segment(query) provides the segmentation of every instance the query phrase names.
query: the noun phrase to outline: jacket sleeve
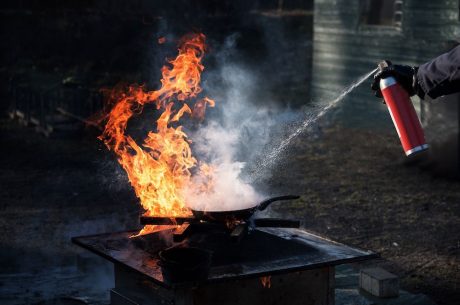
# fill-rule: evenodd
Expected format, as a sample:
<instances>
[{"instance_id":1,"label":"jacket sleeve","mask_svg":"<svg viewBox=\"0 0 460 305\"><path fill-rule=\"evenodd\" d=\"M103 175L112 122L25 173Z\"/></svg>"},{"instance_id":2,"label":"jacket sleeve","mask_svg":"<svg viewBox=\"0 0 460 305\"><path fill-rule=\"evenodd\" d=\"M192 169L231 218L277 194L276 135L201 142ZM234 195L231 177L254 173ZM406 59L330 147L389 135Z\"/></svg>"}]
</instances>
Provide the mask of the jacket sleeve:
<instances>
[{"instance_id":1,"label":"jacket sleeve","mask_svg":"<svg viewBox=\"0 0 460 305\"><path fill-rule=\"evenodd\" d=\"M424 64L419 67L416 76L416 80L421 90L426 94L432 98L436 98L440 96L460 92L460 46L457 47L446 53Z\"/></svg>"}]
</instances>

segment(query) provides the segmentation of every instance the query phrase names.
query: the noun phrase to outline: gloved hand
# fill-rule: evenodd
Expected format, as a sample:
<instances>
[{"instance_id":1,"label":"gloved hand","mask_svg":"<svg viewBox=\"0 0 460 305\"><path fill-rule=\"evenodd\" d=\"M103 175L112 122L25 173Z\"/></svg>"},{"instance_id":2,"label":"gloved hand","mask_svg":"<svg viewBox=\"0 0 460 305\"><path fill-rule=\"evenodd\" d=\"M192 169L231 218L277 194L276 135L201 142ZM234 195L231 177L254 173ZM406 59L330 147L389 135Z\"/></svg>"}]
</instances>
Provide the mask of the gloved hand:
<instances>
[{"instance_id":1,"label":"gloved hand","mask_svg":"<svg viewBox=\"0 0 460 305\"><path fill-rule=\"evenodd\" d=\"M416 73L418 68L405 65L394 65L389 61L385 61L380 63L378 72L374 76L374 80L371 87L375 92L375 96L381 98L383 97L380 88L379 84L381 79L391 76L395 78L398 83L408 92L409 96L415 95L418 91L418 84L415 78Z\"/></svg>"}]
</instances>

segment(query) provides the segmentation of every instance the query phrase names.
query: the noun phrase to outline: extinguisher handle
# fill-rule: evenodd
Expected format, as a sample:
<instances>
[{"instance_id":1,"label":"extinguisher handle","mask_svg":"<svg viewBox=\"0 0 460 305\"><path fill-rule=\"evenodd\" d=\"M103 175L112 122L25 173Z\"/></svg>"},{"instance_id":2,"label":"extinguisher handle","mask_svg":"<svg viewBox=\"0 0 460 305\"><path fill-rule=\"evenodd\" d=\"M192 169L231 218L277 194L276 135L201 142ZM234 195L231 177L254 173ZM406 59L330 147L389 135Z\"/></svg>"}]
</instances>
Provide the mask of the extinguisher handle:
<instances>
[{"instance_id":1,"label":"extinguisher handle","mask_svg":"<svg viewBox=\"0 0 460 305\"><path fill-rule=\"evenodd\" d=\"M381 72L386 68L392 65L391 61L387 60L384 60L382 61L378 64L379 72Z\"/></svg>"}]
</instances>

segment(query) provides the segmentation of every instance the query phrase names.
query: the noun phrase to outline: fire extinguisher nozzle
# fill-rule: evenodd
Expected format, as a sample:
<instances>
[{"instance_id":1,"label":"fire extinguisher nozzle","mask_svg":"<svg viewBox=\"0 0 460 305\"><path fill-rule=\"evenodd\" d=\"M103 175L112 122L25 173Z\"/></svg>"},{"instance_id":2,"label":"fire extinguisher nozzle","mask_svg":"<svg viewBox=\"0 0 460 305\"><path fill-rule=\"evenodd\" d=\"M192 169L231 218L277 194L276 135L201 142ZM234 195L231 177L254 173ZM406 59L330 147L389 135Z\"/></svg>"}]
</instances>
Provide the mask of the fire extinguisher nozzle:
<instances>
[{"instance_id":1,"label":"fire extinguisher nozzle","mask_svg":"<svg viewBox=\"0 0 460 305\"><path fill-rule=\"evenodd\" d=\"M393 64L388 60L384 60L378 63L378 68L381 72L384 68L391 66Z\"/></svg>"}]
</instances>

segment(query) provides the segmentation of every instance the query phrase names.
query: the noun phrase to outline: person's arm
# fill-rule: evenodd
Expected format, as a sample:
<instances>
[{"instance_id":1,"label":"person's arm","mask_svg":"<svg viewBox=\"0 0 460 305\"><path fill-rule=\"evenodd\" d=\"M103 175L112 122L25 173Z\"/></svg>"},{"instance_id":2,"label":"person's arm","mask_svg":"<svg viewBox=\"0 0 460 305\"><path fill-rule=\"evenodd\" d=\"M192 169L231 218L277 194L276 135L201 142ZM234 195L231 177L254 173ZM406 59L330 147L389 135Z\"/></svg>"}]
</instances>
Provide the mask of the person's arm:
<instances>
[{"instance_id":1,"label":"person's arm","mask_svg":"<svg viewBox=\"0 0 460 305\"><path fill-rule=\"evenodd\" d=\"M377 97L382 98L379 86L380 79L390 76L395 77L399 84L408 92L410 96L416 94L422 99L427 95L432 98L436 98L440 96L460 92L460 45L449 52L445 53L418 67L414 67L402 65L389 65L384 68L379 70L374 76L374 80L372 85L372 89Z\"/></svg>"},{"instance_id":2,"label":"person's arm","mask_svg":"<svg viewBox=\"0 0 460 305\"><path fill-rule=\"evenodd\" d=\"M424 93L432 98L436 98L440 96L460 92L460 46L457 47L446 53L441 55L430 61L420 66L419 67L415 77L419 90L417 90L417 94L423 98Z\"/></svg>"}]
</instances>

